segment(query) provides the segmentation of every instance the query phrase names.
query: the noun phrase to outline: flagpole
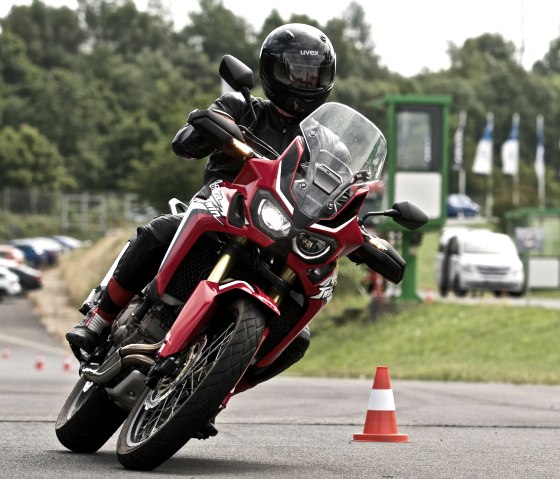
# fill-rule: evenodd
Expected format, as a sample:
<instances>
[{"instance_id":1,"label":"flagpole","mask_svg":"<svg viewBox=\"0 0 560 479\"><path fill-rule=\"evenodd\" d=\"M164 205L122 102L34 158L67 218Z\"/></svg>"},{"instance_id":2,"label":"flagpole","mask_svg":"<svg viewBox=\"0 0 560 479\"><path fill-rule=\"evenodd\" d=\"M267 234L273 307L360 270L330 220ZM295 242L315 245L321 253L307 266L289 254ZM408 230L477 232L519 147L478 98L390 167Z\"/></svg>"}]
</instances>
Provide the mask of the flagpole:
<instances>
[{"instance_id":1,"label":"flagpole","mask_svg":"<svg viewBox=\"0 0 560 479\"><path fill-rule=\"evenodd\" d=\"M493 205L494 201L493 196L493 158L492 151L490 151L490 158L489 171L487 181L487 187L486 210L487 218L492 218L493 212ZM490 137L493 133L493 129L494 125L493 122L494 116L492 112L487 114L487 126L489 130Z\"/></svg>"},{"instance_id":2,"label":"flagpole","mask_svg":"<svg viewBox=\"0 0 560 479\"><path fill-rule=\"evenodd\" d=\"M493 210L493 171L491 170L488 176L487 189L486 207L487 213L487 218L491 219L492 218Z\"/></svg>"},{"instance_id":3,"label":"flagpole","mask_svg":"<svg viewBox=\"0 0 560 479\"><path fill-rule=\"evenodd\" d=\"M520 199L519 184L519 168L518 163L520 159L516 158L515 173L513 176L513 205L517 207L519 206ZM514 113L512 120L512 128L515 128L518 136L519 128L520 117L519 113Z\"/></svg>"},{"instance_id":4,"label":"flagpole","mask_svg":"<svg viewBox=\"0 0 560 479\"><path fill-rule=\"evenodd\" d=\"M458 190L460 194L466 194L466 173L463 158L463 144L464 130L466 125L467 113L463 109L459 114L458 126L454 136L454 166L458 172Z\"/></svg>"}]
</instances>

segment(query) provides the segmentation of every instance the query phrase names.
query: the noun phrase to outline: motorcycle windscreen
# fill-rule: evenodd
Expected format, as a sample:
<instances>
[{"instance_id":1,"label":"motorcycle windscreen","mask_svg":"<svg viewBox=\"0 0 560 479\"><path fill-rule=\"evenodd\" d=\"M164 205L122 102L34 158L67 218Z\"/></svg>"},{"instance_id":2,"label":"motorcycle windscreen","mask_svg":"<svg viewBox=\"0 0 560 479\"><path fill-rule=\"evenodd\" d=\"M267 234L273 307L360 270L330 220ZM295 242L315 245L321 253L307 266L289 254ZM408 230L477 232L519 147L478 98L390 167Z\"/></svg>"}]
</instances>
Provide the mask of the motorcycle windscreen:
<instances>
[{"instance_id":1,"label":"motorcycle windscreen","mask_svg":"<svg viewBox=\"0 0 560 479\"><path fill-rule=\"evenodd\" d=\"M298 209L306 216L313 219L328 218L336 212L336 200L348 191L349 185L374 181L380 177L386 153L386 141L379 129L362 115L349 107L338 103L331 102L323 105L304 120L300 125L309 155L309 163L301 165L301 174L291 187Z\"/></svg>"}]
</instances>

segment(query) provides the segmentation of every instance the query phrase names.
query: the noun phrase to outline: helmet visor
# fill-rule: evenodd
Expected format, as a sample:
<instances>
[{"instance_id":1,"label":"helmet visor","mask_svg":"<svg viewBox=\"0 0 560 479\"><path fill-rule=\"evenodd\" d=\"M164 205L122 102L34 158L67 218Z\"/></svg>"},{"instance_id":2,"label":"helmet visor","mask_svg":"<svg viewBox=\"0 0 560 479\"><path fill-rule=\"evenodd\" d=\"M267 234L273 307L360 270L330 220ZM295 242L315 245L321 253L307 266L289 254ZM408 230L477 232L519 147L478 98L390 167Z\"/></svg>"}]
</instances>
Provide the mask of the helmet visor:
<instances>
[{"instance_id":1,"label":"helmet visor","mask_svg":"<svg viewBox=\"0 0 560 479\"><path fill-rule=\"evenodd\" d=\"M304 53L285 53L274 62L273 71L274 79L280 84L288 87L292 89L308 91L323 90L331 87L334 80L334 70L333 66L334 58L330 55L320 55L318 51L309 51L305 50Z\"/></svg>"}]
</instances>

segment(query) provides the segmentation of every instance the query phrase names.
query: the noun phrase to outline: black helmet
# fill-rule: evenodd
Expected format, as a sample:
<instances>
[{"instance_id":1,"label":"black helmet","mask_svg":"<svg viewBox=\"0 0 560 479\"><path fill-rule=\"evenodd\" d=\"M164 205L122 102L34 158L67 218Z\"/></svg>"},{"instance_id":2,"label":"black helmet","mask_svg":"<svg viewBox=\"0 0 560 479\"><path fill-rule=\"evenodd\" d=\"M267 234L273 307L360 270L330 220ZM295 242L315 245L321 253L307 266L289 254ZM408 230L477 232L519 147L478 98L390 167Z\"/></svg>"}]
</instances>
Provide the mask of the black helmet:
<instances>
[{"instance_id":1,"label":"black helmet","mask_svg":"<svg viewBox=\"0 0 560 479\"><path fill-rule=\"evenodd\" d=\"M294 23L278 27L269 34L263 43L260 54L260 74L263 90L268 99L279 108L292 115L299 117L305 117L326 101L333 86L336 67L336 56L332 45L326 35L314 27L308 25Z\"/></svg>"}]
</instances>

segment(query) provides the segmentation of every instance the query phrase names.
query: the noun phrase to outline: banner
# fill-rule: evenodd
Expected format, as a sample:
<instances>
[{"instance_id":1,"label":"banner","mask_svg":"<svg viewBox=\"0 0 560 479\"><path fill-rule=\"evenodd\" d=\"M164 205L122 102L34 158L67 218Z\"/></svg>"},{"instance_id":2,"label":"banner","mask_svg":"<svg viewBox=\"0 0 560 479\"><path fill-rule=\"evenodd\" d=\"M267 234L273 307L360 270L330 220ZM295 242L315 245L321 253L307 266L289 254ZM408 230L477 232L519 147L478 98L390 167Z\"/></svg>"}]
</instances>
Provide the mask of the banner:
<instances>
[{"instance_id":1,"label":"banner","mask_svg":"<svg viewBox=\"0 0 560 479\"><path fill-rule=\"evenodd\" d=\"M482 137L478 143L473 164L472 170L474 173L490 175L492 171L492 159L493 137L492 139L493 131L493 113L487 113L487 122Z\"/></svg>"},{"instance_id":2,"label":"banner","mask_svg":"<svg viewBox=\"0 0 560 479\"><path fill-rule=\"evenodd\" d=\"M519 166L519 121L520 117L518 113L514 113L512 120L512 127L508 139L503 144L501 149L502 165L503 173L515 176L518 176Z\"/></svg>"},{"instance_id":3,"label":"banner","mask_svg":"<svg viewBox=\"0 0 560 479\"><path fill-rule=\"evenodd\" d=\"M462 170L463 164L463 145L464 131L466 124L466 118L467 116L466 111L461 111L459 115L459 119L458 126L454 135L454 151L453 170L458 171Z\"/></svg>"},{"instance_id":4,"label":"banner","mask_svg":"<svg viewBox=\"0 0 560 479\"><path fill-rule=\"evenodd\" d=\"M537 147L535 161L535 170L538 182L538 188L539 206L544 208L546 204L545 197L545 161L544 156L545 152L544 145L544 115L538 114L536 121Z\"/></svg>"},{"instance_id":5,"label":"banner","mask_svg":"<svg viewBox=\"0 0 560 479\"><path fill-rule=\"evenodd\" d=\"M544 181L545 170L544 153L544 119L542 115L538 115L536 123L537 145L535 161L535 170L537 177L540 181Z\"/></svg>"}]
</instances>

